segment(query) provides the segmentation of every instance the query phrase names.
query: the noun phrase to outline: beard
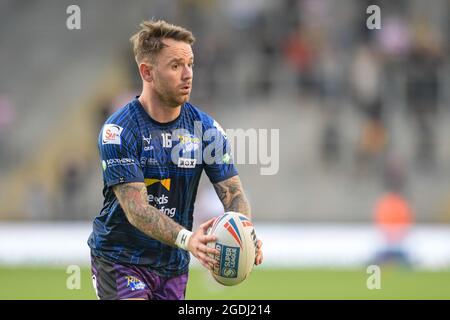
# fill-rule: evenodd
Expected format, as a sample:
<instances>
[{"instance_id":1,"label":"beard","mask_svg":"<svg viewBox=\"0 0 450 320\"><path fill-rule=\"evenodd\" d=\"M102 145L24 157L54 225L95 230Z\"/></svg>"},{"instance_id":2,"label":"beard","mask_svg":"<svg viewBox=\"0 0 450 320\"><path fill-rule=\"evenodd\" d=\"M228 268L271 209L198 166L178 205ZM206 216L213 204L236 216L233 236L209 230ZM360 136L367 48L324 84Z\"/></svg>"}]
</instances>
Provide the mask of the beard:
<instances>
[{"instance_id":1,"label":"beard","mask_svg":"<svg viewBox=\"0 0 450 320\"><path fill-rule=\"evenodd\" d=\"M161 85L159 85L155 87L155 92L159 99L168 107L172 108L176 108L188 101L190 97L190 93L188 94L182 94L176 89L171 89L167 86Z\"/></svg>"}]
</instances>

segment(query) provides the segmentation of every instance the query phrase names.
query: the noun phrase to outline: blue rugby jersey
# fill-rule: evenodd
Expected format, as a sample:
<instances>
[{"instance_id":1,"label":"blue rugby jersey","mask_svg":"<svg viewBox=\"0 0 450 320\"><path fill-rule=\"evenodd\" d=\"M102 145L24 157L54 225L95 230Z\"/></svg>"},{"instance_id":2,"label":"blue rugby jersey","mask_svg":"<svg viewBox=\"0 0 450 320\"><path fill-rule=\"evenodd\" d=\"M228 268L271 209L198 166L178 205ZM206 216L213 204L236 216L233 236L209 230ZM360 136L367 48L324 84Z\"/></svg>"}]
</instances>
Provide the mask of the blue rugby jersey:
<instances>
[{"instance_id":1,"label":"blue rugby jersey","mask_svg":"<svg viewBox=\"0 0 450 320\"><path fill-rule=\"evenodd\" d=\"M145 265L162 276L176 276L187 272L190 256L187 251L169 246L148 236L129 223L112 189L114 185L132 182L145 182L147 189L149 203L187 229L192 231L194 203L201 174L204 169L212 184L220 182L238 174L230 154L230 146L224 131L217 122L205 113L188 103L182 105L180 115L174 120L168 123L159 123L149 116L136 98L109 117L105 123L99 136L98 144L103 173L104 186L103 190L104 200L103 207L93 222L93 230L88 241L92 254L103 257L112 261L127 264Z\"/></svg>"}]
</instances>

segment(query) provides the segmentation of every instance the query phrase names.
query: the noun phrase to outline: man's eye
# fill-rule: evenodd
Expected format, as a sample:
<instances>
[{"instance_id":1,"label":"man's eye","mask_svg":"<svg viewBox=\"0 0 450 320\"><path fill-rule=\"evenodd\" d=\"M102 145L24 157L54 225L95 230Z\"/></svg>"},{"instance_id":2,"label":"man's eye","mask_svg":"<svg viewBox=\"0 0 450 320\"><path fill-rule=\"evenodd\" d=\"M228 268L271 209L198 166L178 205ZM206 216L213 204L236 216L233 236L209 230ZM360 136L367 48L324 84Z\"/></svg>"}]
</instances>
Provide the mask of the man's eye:
<instances>
[{"instance_id":1,"label":"man's eye","mask_svg":"<svg viewBox=\"0 0 450 320\"><path fill-rule=\"evenodd\" d=\"M177 69L178 68L178 64L176 64L172 65L173 70L174 69Z\"/></svg>"}]
</instances>

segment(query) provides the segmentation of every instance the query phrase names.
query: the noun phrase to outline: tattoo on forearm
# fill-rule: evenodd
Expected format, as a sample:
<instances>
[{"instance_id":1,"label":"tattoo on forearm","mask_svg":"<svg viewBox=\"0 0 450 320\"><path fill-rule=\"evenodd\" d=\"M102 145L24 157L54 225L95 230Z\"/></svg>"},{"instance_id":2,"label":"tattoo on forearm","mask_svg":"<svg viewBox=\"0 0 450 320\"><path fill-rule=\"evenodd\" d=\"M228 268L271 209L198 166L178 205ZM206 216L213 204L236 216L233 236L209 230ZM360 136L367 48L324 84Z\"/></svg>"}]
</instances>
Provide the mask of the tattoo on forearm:
<instances>
[{"instance_id":1,"label":"tattoo on forearm","mask_svg":"<svg viewBox=\"0 0 450 320\"><path fill-rule=\"evenodd\" d=\"M137 228L149 236L170 245L174 246L178 234L182 227L174 221L161 212L156 208L148 204L146 187L144 183L126 183L124 184L116 185L113 189L130 223Z\"/></svg>"},{"instance_id":2,"label":"tattoo on forearm","mask_svg":"<svg viewBox=\"0 0 450 320\"><path fill-rule=\"evenodd\" d=\"M231 178L221 182L214 184L216 192L224 207L225 211L232 211L239 212L251 217L251 210L250 205L244 193L241 182L238 175Z\"/></svg>"}]
</instances>

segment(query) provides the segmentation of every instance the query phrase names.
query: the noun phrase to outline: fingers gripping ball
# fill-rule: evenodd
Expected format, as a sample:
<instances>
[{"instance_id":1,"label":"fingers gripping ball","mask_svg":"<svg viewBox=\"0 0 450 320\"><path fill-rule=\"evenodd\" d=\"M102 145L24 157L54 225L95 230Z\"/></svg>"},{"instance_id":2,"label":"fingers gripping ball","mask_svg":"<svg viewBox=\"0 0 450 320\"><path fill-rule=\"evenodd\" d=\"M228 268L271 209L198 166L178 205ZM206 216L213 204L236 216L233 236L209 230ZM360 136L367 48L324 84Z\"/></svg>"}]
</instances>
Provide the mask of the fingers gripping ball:
<instances>
[{"instance_id":1,"label":"fingers gripping ball","mask_svg":"<svg viewBox=\"0 0 450 320\"><path fill-rule=\"evenodd\" d=\"M246 279L252 271L254 265L256 252L256 245L257 237L252 223L245 215L231 211L223 214L215 219L212 227L208 230L208 234L212 234L217 237L217 241L208 243L208 246L215 248L221 253L218 255L211 255L219 264L212 269L212 274L215 280L220 283L227 286L237 285Z\"/></svg>"}]
</instances>

